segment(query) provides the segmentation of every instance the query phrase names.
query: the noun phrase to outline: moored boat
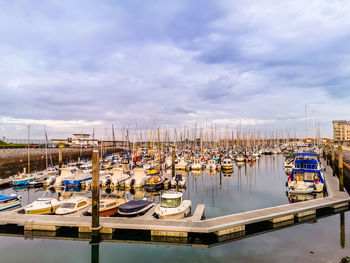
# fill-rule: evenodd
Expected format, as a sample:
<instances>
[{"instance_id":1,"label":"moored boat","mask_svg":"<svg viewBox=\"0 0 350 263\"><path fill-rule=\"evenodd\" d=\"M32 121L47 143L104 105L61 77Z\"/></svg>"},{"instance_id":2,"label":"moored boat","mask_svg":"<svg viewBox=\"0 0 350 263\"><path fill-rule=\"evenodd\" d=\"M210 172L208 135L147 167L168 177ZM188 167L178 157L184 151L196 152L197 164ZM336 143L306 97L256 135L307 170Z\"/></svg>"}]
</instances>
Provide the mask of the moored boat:
<instances>
[{"instance_id":1,"label":"moored boat","mask_svg":"<svg viewBox=\"0 0 350 263\"><path fill-rule=\"evenodd\" d=\"M288 192L293 193L302 193L323 192L325 182L322 174L321 167L316 154L310 153L300 153L296 155L292 171L288 178L287 184Z\"/></svg>"},{"instance_id":2,"label":"moored boat","mask_svg":"<svg viewBox=\"0 0 350 263\"><path fill-rule=\"evenodd\" d=\"M62 202L59 200L55 198L39 198L32 203L25 207L25 212L29 214L54 214L57 209L61 204Z\"/></svg>"},{"instance_id":3,"label":"moored boat","mask_svg":"<svg viewBox=\"0 0 350 263\"><path fill-rule=\"evenodd\" d=\"M35 177L35 175L34 174L18 173L18 175L13 179L12 184L14 186L26 185L30 182L34 181Z\"/></svg>"},{"instance_id":4,"label":"moored boat","mask_svg":"<svg viewBox=\"0 0 350 263\"><path fill-rule=\"evenodd\" d=\"M8 196L2 195L0 195L0 211L10 210L11 209L19 207L23 204L21 204L21 199L19 196L13 195Z\"/></svg>"},{"instance_id":5,"label":"moored boat","mask_svg":"<svg viewBox=\"0 0 350 263\"><path fill-rule=\"evenodd\" d=\"M129 201L128 200L124 198L119 197L115 195L105 195L107 196L102 196L99 203L99 215L102 216L112 216L117 214L118 213L118 209L120 205L124 204ZM91 214L92 210L91 206L88 211L88 214Z\"/></svg>"},{"instance_id":6,"label":"moored boat","mask_svg":"<svg viewBox=\"0 0 350 263\"><path fill-rule=\"evenodd\" d=\"M86 197L72 197L72 198L62 201L61 205L60 206L55 212L55 214L61 215L74 213L86 208L90 205L91 201Z\"/></svg>"},{"instance_id":7,"label":"moored boat","mask_svg":"<svg viewBox=\"0 0 350 263\"><path fill-rule=\"evenodd\" d=\"M155 213L157 214L158 218L163 219L177 220L182 219L186 217L190 214L191 210L191 206L192 204L190 200L182 200L183 193L179 192L167 192L161 195L161 203L157 205L155 209Z\"/></svg>"},{"instance_id":8,"label":"moored boat","mask_svg":"<svg viewBox=\"0 0 350 263\"><path fill-rule=\"evenodd\" d=\"M148 210L154 206L154 202L146 200L132 200L128 202L119 206L118 210L118 214L122 215L123 216L135 216L146 213Z\"/></svg>"}]
</instances>

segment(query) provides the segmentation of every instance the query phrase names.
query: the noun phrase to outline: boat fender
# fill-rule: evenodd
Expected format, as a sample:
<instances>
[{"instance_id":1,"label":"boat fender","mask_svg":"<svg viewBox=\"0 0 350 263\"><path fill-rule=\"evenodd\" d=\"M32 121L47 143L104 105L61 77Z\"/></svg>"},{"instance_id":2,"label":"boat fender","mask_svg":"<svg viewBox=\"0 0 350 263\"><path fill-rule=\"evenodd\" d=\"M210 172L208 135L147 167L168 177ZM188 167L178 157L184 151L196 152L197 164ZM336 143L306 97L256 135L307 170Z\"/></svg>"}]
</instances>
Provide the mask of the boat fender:
<instances>
[{"instance_id":1,"label":"boat fender","mask_svg":"<svg viewBox=\"0 0 350 263\"><path fill-rule=\"evenodd\" d=\"M288 182L287 183L286 181L285 186L288 187Z\"/></svg>"},{"instance_id":2,"label":"boat fender","mask_svg":"<svg viewBox=\"0 0 350 263\"><path fill-rule=\"evenodd\" d=\"M135 179L133 178L130 183L130 187L133 187L135 183Z\"/></svg>"}]
</instances>

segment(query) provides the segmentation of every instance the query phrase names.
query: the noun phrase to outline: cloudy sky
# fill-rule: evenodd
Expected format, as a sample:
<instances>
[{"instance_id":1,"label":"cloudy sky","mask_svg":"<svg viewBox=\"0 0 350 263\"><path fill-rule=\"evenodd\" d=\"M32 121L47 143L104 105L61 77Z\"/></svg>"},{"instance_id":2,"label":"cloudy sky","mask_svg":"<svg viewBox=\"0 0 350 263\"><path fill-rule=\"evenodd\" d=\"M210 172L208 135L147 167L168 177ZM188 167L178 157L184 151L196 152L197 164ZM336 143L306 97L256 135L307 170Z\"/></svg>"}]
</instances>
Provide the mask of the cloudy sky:
<instances>
[{"instance_id":1,"label":"cloudy sky","mask_svg":"<svg viewBox=\"0 0 350 263\"><path fill-rule=\"evenodd\" d=\"M336 119L350 119L350 1L302 1L197 0L158 0L138 1L104 0L10 1L0 0L0 136L24 138L27 124L31 124L33 137L42 135L45 124L51 137L66 137L77 132L91 132L93 127L102 135L104 130L113 124L118 128L137 125L141 130L155 126L166 127L192 125L196 123L227 123L233 127L239 123L262 127L295 129L299 136L305 136L304 111L307 104L310 131L313 122L320 123L323 136L331 136L331 120Z\"/></svg>"}]
</instances>

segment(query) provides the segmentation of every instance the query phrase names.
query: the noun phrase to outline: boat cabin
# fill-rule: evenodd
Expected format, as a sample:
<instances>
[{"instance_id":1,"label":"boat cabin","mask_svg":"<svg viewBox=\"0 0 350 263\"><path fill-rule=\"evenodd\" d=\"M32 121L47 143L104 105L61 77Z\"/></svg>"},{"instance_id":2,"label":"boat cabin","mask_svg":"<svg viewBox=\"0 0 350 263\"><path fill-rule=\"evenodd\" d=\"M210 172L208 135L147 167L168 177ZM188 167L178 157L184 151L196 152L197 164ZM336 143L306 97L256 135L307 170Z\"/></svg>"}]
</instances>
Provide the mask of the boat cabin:
<instances>
[{"instance_id":1,"label":"boat cabin","mask_svg":"<svg viewBox=\"0 0 350 263\"><path fill-rule=\"evenodd\" d=\"M164 193L161 197L161 207L168 208L172 208L180 206L182 202L182 193L175 192L172 192L168 193Z\"/></svg>"}]
</instances>

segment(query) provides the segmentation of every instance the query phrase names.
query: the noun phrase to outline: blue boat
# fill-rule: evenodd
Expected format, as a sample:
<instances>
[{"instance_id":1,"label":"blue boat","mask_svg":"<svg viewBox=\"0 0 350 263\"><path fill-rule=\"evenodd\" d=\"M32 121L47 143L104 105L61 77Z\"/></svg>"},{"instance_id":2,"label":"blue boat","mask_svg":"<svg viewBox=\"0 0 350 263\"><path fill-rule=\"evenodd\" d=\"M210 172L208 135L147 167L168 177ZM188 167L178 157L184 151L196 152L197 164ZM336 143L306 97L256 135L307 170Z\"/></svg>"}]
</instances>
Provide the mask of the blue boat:
<instances>
[{"instance_id":1,"label":"blue boat","mask_svg":"<svg viewBox=\"0 0 350 263\"><path fill-rule=\"evenodd\" d=\"M30 184L28 183L34 181L35 177L34 174L19 174L13 179L12 184L14 186L18 186Z\"/></svg>"},{"instance_id":2,"label":"blue boat","mask_svg":"<svg viewBox=\"0 0 350 263\"><path fill-rule=\"evenodd\" d=\"M69 188L76 188L80 187L82 182L88 181L92 179L92 175L90 173L89 175L83 176L76 176L72 178L64 180L63 183L63 185Z\"/></svg>"},{"instance_id":3,"label":"blue boat","mask_svg":"<svg viewBox=\"0 0 350 263\"><path fill-rule=\"evenodd\" d=\"M323 192L325 183L323 175L321 169L320 163L316 154L312 153L300 153L295 156L295 158L291 174L289 175L287 184L288 188L288 192L293 193L299 193L306 194L316 192Z\"/></svg>"},{"instance_id":4,"label":"blue boat","mask_svg":"<svg viewBox=\"0 0 350 263\"><path fill-rule=\"evenodd\" d=\"M0 195L0 211L3 211L19 207L21 207L21 201L20 197L13 195L15 196L10 196Z\"/></svg>"}]
</instances>

